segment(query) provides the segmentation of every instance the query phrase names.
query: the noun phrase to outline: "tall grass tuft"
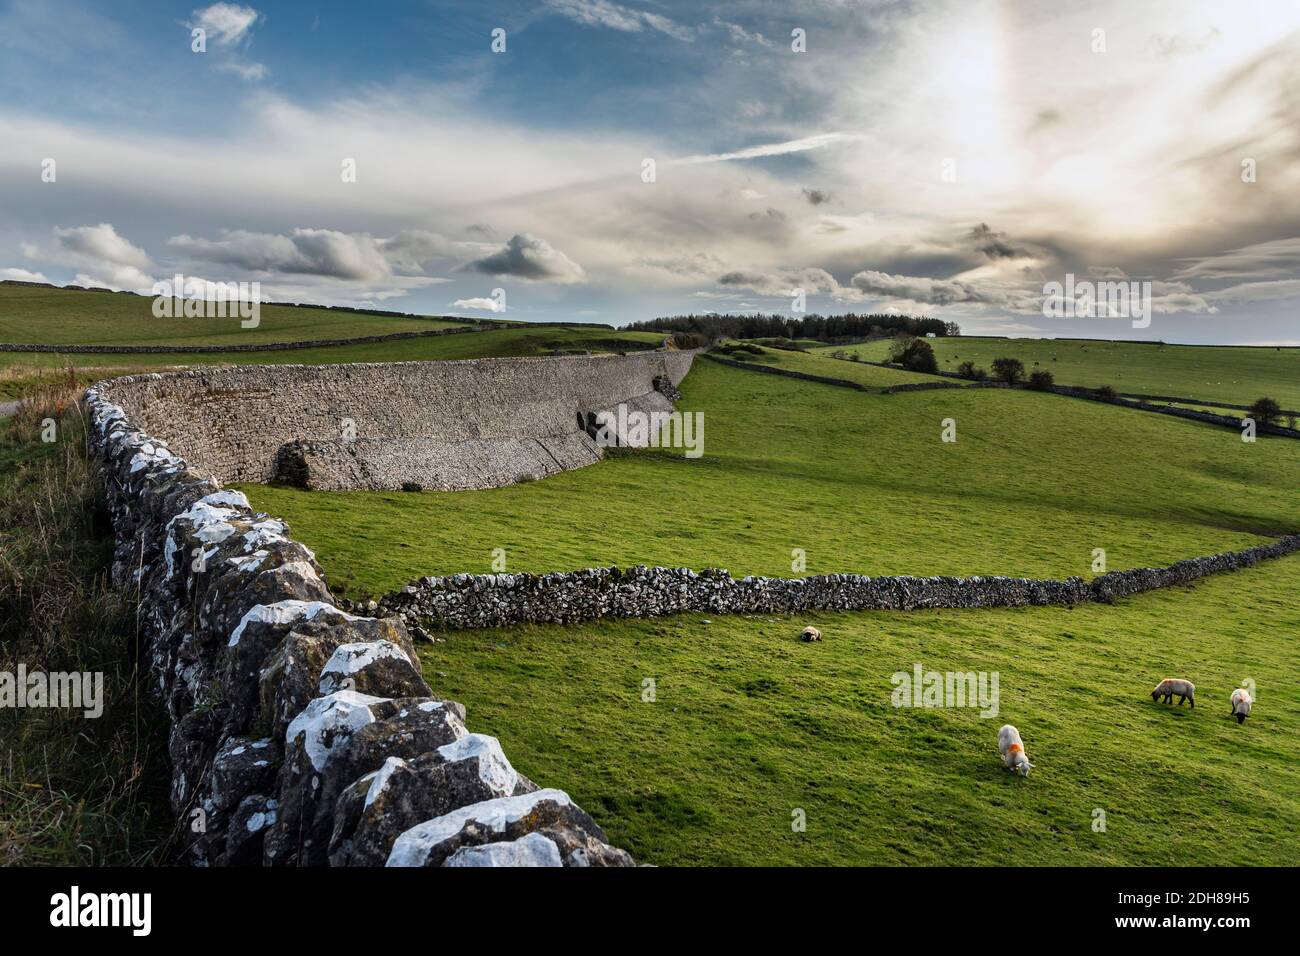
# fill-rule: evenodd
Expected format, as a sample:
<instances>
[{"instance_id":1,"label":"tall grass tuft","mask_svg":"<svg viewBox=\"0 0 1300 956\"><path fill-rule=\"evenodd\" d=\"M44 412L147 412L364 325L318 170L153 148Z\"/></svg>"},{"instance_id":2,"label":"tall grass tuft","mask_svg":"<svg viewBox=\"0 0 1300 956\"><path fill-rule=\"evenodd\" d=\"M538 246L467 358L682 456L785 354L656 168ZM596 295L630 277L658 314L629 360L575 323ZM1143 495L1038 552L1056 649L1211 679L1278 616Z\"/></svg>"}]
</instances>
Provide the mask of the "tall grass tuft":
<instances>
[{"instance_id":1,"label":"tall grass tuft","mask_svg":"<svg viewBox=\"0 0 1300 956\"><path fill-rule=\"evenodd\" d=\"M14 415L0 421L0 669L15 675L21 662L29 672L103 672L103 714L90 720L79 710L0 707L0 865L126 865L165 862L173 824L167 801L166 739L161 711L147 694L133 596L112 589L109 579L113 542L98 478L85 453L86 426L78 400L83 375L70 368L64 376L43 378Z\"/></svg>"}]
</instances>

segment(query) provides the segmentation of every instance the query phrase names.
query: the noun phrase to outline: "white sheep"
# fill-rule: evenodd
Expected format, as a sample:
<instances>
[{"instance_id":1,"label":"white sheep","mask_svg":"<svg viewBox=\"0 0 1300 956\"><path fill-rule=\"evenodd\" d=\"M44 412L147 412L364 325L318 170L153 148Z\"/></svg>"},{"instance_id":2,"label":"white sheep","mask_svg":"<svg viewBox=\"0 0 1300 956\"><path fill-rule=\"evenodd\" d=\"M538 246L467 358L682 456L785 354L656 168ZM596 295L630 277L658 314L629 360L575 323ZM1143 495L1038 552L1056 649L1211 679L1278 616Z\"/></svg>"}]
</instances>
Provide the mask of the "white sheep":
<instances>
[{"instance_id":1,"label":"white sheep","mask_svg":"<svg viewBox=\"0 0 1300 956\"><path fill-rule=\"evenodd\" d=\"M1156 701L1163 697L1166 703L1172 704L1174 695L1179 695L1179 707L1186 700L1194 708L1195 685L1190 681L1183 679L1165 678L1152 691L1152 700Z\"/></svg>"},{"instance_id":2,"label":"white sheep","mask_svg":"<svg viewBox=\"0 0 1300 956\"><path fill-rule=\"evenodd\" d=\"M1001 727L998 734L999 750L1001 754L1004 766L1009 769L1013 769L1022 776L1026 776L1033 767L1026 754L1020 734L1016 727L1009 724Z\"/></svg>"},{"instance_id":3,"label":"white sheep","mask_svg":"<svg viewBox=\"0 0 1300 956\"><path fill-rule=\"evenodd\" d=\"M1231 705L1231 714L1236 717L1239 724L1243 722L1251 712L1253 700L1249 692L1244 688L1238 688L1232 692L1230 697Z\"/></svg>"}]
</instances>

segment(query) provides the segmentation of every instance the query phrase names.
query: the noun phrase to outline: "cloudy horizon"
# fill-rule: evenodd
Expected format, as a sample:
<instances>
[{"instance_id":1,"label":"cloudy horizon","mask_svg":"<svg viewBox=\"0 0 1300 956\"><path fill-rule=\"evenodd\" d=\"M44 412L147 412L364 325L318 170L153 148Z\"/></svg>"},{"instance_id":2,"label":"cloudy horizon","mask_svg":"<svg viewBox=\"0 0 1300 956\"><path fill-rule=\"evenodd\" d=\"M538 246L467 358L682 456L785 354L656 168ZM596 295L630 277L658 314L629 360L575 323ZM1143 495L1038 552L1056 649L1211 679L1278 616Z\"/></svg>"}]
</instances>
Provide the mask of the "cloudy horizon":
<instances>
[{"instance_id":1,"label":"cloudy horizon","mask_svg":"<svg viewBox=\"0 0 1300 956\"><path fill-rule=\"evenodd\" d=\"M788 312L799 289L810 312L905 312L957 321L967 333L1162 339L1184 343L1300 344L1300 6L1281 0L1158 0L1141 5L1107 0L1042 11L1010 0L687 4L622 0L390 4L373 17L343 3L155 3L114 10L72 0L12 0L0 6L0 277L143 291L178 272L212 281L259 281L268 299L483 317L495 313L503 289L507 318L623 323L688 312ZM1154 316L1143 330L1122 319L1046 319L1042 288L1067 277L1150 281Z\"/></svg>"}]
</instances>

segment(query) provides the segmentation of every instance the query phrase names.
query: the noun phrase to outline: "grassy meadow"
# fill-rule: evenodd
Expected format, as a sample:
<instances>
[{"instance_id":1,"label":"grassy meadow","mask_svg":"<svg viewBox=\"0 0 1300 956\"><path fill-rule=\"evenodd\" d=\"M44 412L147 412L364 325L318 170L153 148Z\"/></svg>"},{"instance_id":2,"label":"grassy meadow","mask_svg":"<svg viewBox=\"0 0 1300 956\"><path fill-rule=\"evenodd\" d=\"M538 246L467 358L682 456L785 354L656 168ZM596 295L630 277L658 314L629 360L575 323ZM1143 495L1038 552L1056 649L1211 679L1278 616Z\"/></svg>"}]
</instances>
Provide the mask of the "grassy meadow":
<instances>
[{"instance_id":1,"label":"grassy meadow","mask_svg":"<svg viewBox=\"0 0 1300 956\"><path fill-rule=\"evenodd\" d=\"M263 304L258 328L244 329L237 318L157 318L152 314L152 297L104 291L83 291L0 283L0 342L20 344L83 345L188 345L255 344L355 337L453 327L466 324L465 320L428 317L401 318L344 311Z\"/></svg>"},{"instance_id":2,"label":"grassy meadow","mask_svg":"<svg viewBox=\"0 0 1300 956\"><path fill-rule=\"evenodd\" d=\"M473 729L498 736L519 771L568 792L641 861L663 865L1298 865L1300 817L1299 555L1106 607L679 617L444 632L419 652L434 693L465 702ZM1108 570L1167 563L1300 529L1300 442L1266 436L1248 445L1232 430L1037 392L957 389L883 396L696 361L678 409L704 413L704 457L687 460L680 450L613 451L598 465L506 488L469 492L308 492L285 487L243 486L255 506L289 520L293 535L315 550L335 591L354 598L387 592L425 574L491 570L494 548L505 548L511 572L646 563L791 576L792 548L806 552L806 573L1090 575L1094 548L1106 549ZM0 769L0 863L164 863L173 843L166 805L165 732L135 666L131 597L107 588L108 531L72 397L86 382L120 372L232 362L262 364L435 360L655 347L662 334L522 326L396 342L224 355L0 355L0 399L34 395L35 403L0 423L0 650L35 667L105 671L114 717L88 723L45 714L0 713L8 760ZM932 340L944 369L1009 354L1050 369L1058 382L1246 404L1263 394L1300 408L1300 351L960 338ZM209 344L248 334L237 326L163 325L128 296L43 290L47 310L0 284L0 341ZM925 670L997 672L1000 710L893 708L891 674ZM734 355L742 361L855 381L872 390L934 377L831 359L835 348L883 359L887 342ZM375 334L438 323L300 309L263 310L262 342ZM1004 721L1018 725L1036 768L1025 781L1000 768L995 733ZM1197 682L1196 710L1152 704L1150 686L1172 674ZM1242 726L1228 717L1227 694L1247 678L1257 685L1256 713ZM35 426L48 413L64 420L58 444L38 443ZM824 630L823 643L797 639L808 622ZM956 421L957 443L940 441L944 419Z\"/></svg>"},{"instance_id":3,"label":"grassy meadow","mask_svg":"<svg viewBox=\"0 0 1300 956\"><path fill-rule=\"evenodd\" d=\"M1057 384L1093 387L1109 385L1118 392L1132 392L1249 405L1260 396L1270 396L1287 409L1300 410L1300 348L1187 346L1069 339L1014 339L957 337L930 339L941 369L955 372L959 363L970 360L988 370L996 357L1018 357L1030 372L1036 365L1051 371ZM826 355L840 349L871 361L886 361L890 341L883 339L849 346L821 346L815 350Z\"/></svg>"},{"instance_id":4,"label":"grassy meadow","mask_svg":"<svg viewBox=\"0 0 1300 956\"><path fill-rule=\"evenodd\" d=\"M612 564L719 566L738 574L791 575L792 548L806 551L808 573L1090 575L1093 548L1105 548L1109 569L1169 563L1190 556L1260 543L1261 536L1300 529L1300 498L1295 493L1300 443L1275 437L1245 445L1234 431L1127 409L1033 392L961 389L882 395L754 373L699 359L684 382L681 409L704 413L704 455L688 460L680 450L620 451L587 468L505 488L458 492L312 492L287 487L241 486L256 507L287 519L296 535L317 553L332 583L354 596L387 592L425 574L491 570L493 548L506 549L508 570L542 571ZM940 441L941 422L950 417L958 423L956 444Z\"/></svg>"},{"instance_id":5,"label":"grassy meadow","mask_svg":"<svg viewBox=\"0 0 1300 956\"><path fill-rule=\"evenodd\" d=\"M466 703L473 728L497 736L519 771L570 793L637 860L663 865L1104 865L1236 866L1300 864L1300 734L1299 652L1293 637L1300 625L1300 557L1293 556L1182 588L1144 594L1110 606L954 611L823 613L805 617L695 616L445 633L445 643L420 646L425 675L435 692ZM999 714L986 720L973 709L893 708L891 675L917 663L929 670L999 672ZM1020 729L1035 770L1024 780L1001 768L996 746L997 728L1008 721ZM1153 703L1148 692L1159 679L1174 673L1194 679L1199 692L1195 710ZM1243 726L1229 716L1228 693L1248 677L1257 682L1257 707ZM797 636L807 622L822 628L824 641L804 644ZM644 679L655 680L655 702L641 700ZM806 813L806 832L792 832L794 810ZM1104 810L1105 832L1093 831L1096 809Z\"/></svg>"}]
</instances>

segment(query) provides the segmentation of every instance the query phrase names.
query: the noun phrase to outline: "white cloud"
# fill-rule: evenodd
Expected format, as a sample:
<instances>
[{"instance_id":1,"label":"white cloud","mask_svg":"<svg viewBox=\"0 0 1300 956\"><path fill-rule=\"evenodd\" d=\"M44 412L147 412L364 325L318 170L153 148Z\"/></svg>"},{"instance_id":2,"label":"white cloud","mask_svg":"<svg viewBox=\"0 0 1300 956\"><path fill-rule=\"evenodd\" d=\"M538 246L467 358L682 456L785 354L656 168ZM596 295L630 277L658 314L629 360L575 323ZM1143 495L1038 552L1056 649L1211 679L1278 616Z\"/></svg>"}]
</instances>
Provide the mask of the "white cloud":
<instances>
[{"instance_id":1,"label":"white cloud","mask_svg":"<svg viewBox=\"0 0 1300 956\"><path fill-rule=\"evenodd\" d=\"M785 141L754 146L730 152L693 155L672 161L672 165L692 165L772 157L820 149L828 146L856 141L863 138L857 135L838 132L831 132Z\"/></svg>"},{"instance_id":2,"label":"white cloud","mask_svg":"<svg viewBox=\"0 0 1300 956\"><path fill-rule=\"evenodd\" d=\"M211 40L221 46L230 47L237 46L248 38L253 27L262 16L253 8L225 2L219 2L193 12L190 27L203 29Z\"/></svg>"},{"instance_id":3,"label":"white cloud","mask_svg":"<svg viewBox=\"0 0 1300 956\"><path fill-rule=\"evenodd\" d=\"M649 28L677 39L690 42L694 37L694 31L664 16L651 12L637 10L606 0L547 0L546 7L553 12L585 26L602 27L622 32L636 33Z\"/></svg>"},{"instance_id":4,"label":"white cloud","mask_svg":"<svg viewBox=\"0 0 1300 956\"><path fill-rule=\"evenodd\" d=\"M43 274L39 272L33 272L19 268L0 268L0 280L48 283L50 280Z\"/></svg>"},{"instance_id":5,"label":"white cloud","mask_svg":"<svg viewBox=\"0 0 1300 956\"><path fill-rule=\"evenodd\" d=\"M486 297L476 297L472 298L458 299L451 303L452 307L494 312L502 311L497 300Z\"/></svg>"},{"instance_id":6,"label":"white cloud","mask_svg":"<svg viewBox=\"0 0 1300 956\"><path fill-rule=\"evenodd\" d=\"M75 283L136 291L152 288L153 277L147 272L155 266L145 251L119 234L111 223L66 228L54 227L52 231L56 241L52 248L46 248L34 243L23 243L22 248L25 256L30 259L79 269Z\"/></svg>"},{"instance_id":7,"label":"white cloud","mask_svg":"<svg viewBox=\"0 0 1300 956\"><path fill-rule=\"evenodd\" d=\"M264 16L251 7L225 2L221 2L193 11L189 25L191 29L202 29L214 48L212 52L217 70L233 73L248 82L258 81L265 78L269 72L265 64L244 60L237 52L251 41L252 29Z\"/></svg>"}]
</instances>

